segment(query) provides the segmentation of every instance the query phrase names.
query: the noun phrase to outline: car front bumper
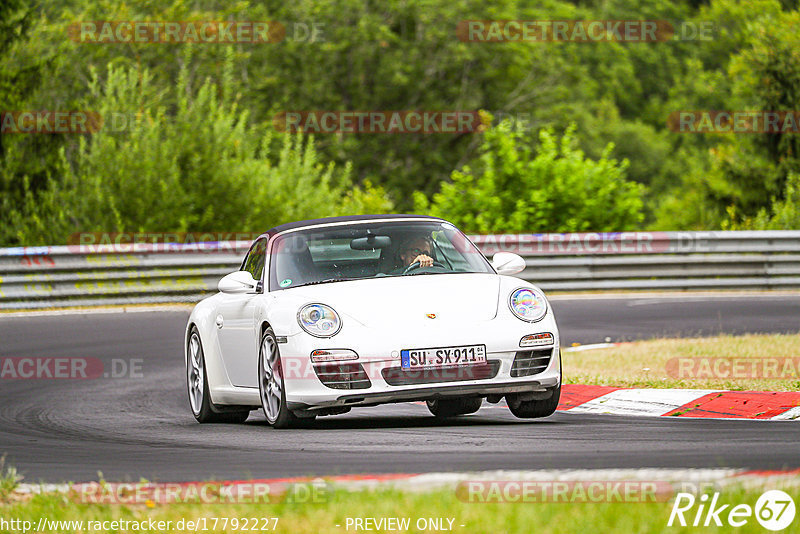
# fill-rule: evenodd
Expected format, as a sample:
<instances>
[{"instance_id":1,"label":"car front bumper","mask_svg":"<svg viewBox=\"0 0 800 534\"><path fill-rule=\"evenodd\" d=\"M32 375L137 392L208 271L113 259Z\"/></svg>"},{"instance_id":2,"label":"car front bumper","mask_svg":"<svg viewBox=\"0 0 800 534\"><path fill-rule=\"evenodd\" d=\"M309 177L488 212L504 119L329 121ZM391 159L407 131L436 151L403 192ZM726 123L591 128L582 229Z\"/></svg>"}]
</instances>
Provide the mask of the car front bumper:
<instances>
[{"instance_id":1,"label":"car front bumper","mask_svg":"<svg viewBox=\"0 0 800 534\"><path fill-rule=\"evenodd\" d=\"M542 321L531 323L520 321L495 320L469 325L419 323L401 333L389 328L364 328L344 329L332 339L321 339L302 333L286 337L280 348L284 371L284 384L288 406L294 410L312 410L464 396L502 396L510 394L547 391L561 384L560 348L557 326L549 313ZM400 351L406 349L458 346L485 345L489 366L481 366L482 372L470 375L476 368L464 366L442 370L412 371L412 379L404 380L405 372L401 370ZM369 386L362 389L334 389L323 384L317 374L320 366L311 363L310 356L315 349L353 349L359 356L358 360L337 362L349 366L360 365L369 381ZM531 350L551 352L546 368L532 375L512 377L512 370L517 353ZM518 347L522 336L538 333L553 333L553 345L524 348Z\"/></svg>"}]
</instances>

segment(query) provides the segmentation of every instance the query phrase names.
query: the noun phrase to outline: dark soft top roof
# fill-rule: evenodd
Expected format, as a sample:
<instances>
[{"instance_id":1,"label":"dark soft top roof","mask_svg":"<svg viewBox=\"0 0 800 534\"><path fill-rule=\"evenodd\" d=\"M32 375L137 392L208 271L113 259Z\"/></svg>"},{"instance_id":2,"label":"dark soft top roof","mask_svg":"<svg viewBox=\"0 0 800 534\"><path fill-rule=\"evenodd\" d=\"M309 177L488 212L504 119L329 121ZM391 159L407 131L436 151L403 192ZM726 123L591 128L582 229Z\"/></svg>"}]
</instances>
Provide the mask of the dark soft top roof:
<instances>
[{"instance_id":1,"label":"dark soft top roof","mask_svg":"<svg viewBox=\"0 0 800 534\"><path fill-rule=\"evenodd\" d=\"M399 219L420 218L438 221L443 221L443 219L436 217L423 215L401 214L375 214L371 215L342 216L322 218L286 223L272 228L265 233L270 236L289 230L322 224L353 221L360 221L380 219Z\"/></svg>"}]
</instances>

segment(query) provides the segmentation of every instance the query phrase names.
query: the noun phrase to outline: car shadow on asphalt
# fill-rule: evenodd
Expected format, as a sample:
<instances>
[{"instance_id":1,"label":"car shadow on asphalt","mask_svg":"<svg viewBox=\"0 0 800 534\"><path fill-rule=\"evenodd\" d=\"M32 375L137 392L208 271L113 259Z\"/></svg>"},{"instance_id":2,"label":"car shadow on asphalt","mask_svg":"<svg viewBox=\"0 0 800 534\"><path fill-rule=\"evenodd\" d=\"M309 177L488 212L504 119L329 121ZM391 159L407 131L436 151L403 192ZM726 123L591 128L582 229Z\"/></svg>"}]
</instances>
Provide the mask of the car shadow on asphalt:
<instances>
[{"instance_id":1,"label":"car shadow on asphalt","mask_svg":"<svg viewBox=\"0 0 800 534\"><path fill-rule=\"evenodd\" d=\"M474 415L440 419L430 416L419 415L407 416L368 415L362 413L343 416L328 416L302 423L297 429L310 430L342 430L387 429L466 428L515 426L535 424L540 425L564 425L568 422L556 416L539 419L518 419L487 415ZM257 419L252 416L245 424L249 426L269 426L263 416Z\"/></svg>"}]
</instances>

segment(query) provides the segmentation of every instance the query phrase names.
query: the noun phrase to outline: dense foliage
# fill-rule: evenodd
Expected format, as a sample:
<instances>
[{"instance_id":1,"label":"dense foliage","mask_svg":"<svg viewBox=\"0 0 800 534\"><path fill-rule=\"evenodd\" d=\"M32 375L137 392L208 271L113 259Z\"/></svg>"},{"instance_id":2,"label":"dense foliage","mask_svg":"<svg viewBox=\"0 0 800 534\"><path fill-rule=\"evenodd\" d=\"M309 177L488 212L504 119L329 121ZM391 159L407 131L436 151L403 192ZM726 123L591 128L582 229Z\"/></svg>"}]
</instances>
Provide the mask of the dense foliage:
<instances>
[{"instance_id":1,"label":"dense foliage","mask_svg":"<svg viewBox=\"0 0 800 534\"><path fill-rule=\"evenodd\" d=\"M38 3L0 0L0 110L85 110L129 117L124 128L105 127L92 134L0 134L0 245L59 243L76 231L258 231L286 220L330 214L418 210L444 215L473 232L511 232L636 229L798 228L799 134L678 133L667 127L670 114L684 110L800 110L800 14L794 0L616 0L592 1L468 0L295 2L191 0L133 1L42 0ZM677 29L712 22L711 38L632 43L515 42L497 43L461 42L456 31L459 21L489 19L564 20L670 20ZM286 110L485 110L486 123L479 131L454 134L319 134L315 137L275 132L272 117ZM287 32L282 42L225 44L83 43L71 39L70 26L83 21L281 21Z\"/></svg>"},{"instance_id":2,"label":"dense foliage","mask_svg":"<svg viewBox=\"0 0 800 534\"><path fill-rule=\"evenodd\" d=\"M505 233L546 232L553 228L565 231L614 231L635 229L641 221L642 202L640 197L643 187L625 179L627 161L620 163L608 157L614 146L609 144L598 162L588 159L575 146L574 129L569 129L559 141L550 130L541 130L538 146L535 150L524 134L514 130L506 122L486 132L480 157L473 163L453 172L450 182L444 182L430 205L424 194L417 193L417 210L443 217L470 231L478 233Z\"/></svg>"}]
</instances>

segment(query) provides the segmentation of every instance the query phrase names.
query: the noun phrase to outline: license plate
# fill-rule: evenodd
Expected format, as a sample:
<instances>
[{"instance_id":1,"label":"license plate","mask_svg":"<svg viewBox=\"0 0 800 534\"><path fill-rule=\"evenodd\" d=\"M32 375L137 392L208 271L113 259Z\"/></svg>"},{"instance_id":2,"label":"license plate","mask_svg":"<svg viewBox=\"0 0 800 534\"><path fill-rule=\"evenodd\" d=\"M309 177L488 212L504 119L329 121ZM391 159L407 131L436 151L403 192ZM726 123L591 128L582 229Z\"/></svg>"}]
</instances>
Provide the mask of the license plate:
<instances>
[{"instance_id":1,"label":"license plate","mask_svg":"<svg viewBox=\"0 0 800 534\"><path fill-rule=\"evenodd\" d=\"M485 345L468 345L463 346L417 349L407 349L401 351L401 367L405 369L411 369L445 367L459 365L465 365L486 363L486 350Z\"/></svg>"}]
</instances>

